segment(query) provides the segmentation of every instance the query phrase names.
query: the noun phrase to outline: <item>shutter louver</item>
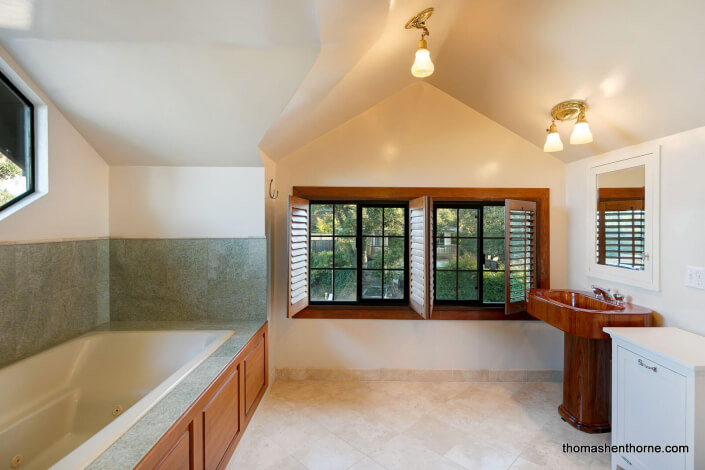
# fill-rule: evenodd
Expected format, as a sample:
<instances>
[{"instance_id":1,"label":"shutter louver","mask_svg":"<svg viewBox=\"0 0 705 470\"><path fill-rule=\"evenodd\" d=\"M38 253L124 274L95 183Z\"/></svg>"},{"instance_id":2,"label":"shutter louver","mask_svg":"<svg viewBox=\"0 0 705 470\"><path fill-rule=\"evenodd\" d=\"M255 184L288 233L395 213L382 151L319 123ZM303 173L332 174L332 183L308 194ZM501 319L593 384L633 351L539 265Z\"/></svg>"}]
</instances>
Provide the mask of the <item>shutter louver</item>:
<instances>
[{"instance_id":1,"label":"shutter louver","mask_svg":"<svg viewBox=\"0 0 705 470\"><path fill-rule=\"evenodd\" d=\"M409 253L410 267L409 271L410 283L409 299L411 308L424 318L428 318L430 313L429 297L430 293L429 272L430 248L429 229L429 206L428 197L420 197L409 201Z\"/></svg>"},{"instance_id":2,"label":"shutter louver","mask_svg":"<svg viewBox=\"0 0 705 470\"><path fill-rule=\"evenodd\" d=\"M288 284L288 316L291 317L308 306L309 292L309 284L308 280L309 272L309 222L310 214L309 201L295 196L289 196L287 225L288 229L288 263L289 267Z\"/></svg>"},{"instance_id":3,"label":"shutter louver","mask_svg":"<svg viewBox=\"0 0 705 470\"><path fill-rule=\"evenodd\" d=\"M507 261L507 266L505 274L505 314L513 314L525 311L529 292L536 284L537 218L536 203L531 201L525 201L506 199L505 204L505 213L506 232L505 241Z\"/></svg>"}]
</instances>

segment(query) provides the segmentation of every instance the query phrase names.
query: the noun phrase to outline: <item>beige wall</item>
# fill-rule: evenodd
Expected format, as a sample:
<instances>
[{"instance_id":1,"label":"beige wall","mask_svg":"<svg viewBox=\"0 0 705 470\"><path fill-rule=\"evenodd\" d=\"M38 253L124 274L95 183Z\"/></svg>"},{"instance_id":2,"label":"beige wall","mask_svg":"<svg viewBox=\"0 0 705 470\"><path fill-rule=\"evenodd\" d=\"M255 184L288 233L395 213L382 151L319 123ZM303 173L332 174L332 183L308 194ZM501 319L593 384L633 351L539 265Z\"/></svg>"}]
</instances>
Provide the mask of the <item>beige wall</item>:
<instances>
[{"instance_id":1,"label":"beige wall","mask_svg":"<svg viewBox=\"0 0 705 470\"><path fill-rule=\"evenodd\" d=\"M111 166L110 171L110 235L114 237L143 238L233 238L264 237L265 231L264 168L248 167L163 167L141 166Z\"/></svg>"},{"instance_id":2,"label":"beige wall","mask_svg":"<svg viewBox=\"0 0 705 470\"><path fill-rule=\"evenodd\" d=\"M423 82L417 82L280 161L276 169L280 197L276 203L274 232L272 322L272 356L276 367L475 369L562 369L562 334L546 325L534 322L424 321L286 319L286 196L295 185L371 186L518 187L549 187L551 191L551 270L553 287L564 287L566 275L565 210L565 164L434 87Z\"/></svg>"},{"instance_id":3,"label":"beige wall","mask_svg":"<svg viewBox=\"0 0 705 470\"><path fill-rule=\"evenodd\" d=\"M705 230L705 191L702 186L705 173L705 127L695 129L646 143L646 145L657 144L661 145L660 245L661 291L654 292L610 281L602 281L587 275L587 186L587 177L590 167L594 165L598 157L573 162L566 166L566 204L569 215L568 232L568 283L570 287L584 289L592 283L614 288L630 297L634 303L651 308L658 313L657 321L668 326L676 326L705 335L705 291L685 287L686 265L705 266L705 245L703 241Z\"/></svg>"},{"instance_id":4,"label":"beige wall","mask_svg":"<svg viewBox=\"0 0 705 470\"><path fill-rule=\"evenodd\" d=\"M108 167L98 153L90 146L47 97L18 66L5 50L0 47L0 55L23 79L48 106L48 193L15 213L0 221L0 242L15 241L56 240L66 238L103 237L108 235Z\"/></svg>"}]
</instances>

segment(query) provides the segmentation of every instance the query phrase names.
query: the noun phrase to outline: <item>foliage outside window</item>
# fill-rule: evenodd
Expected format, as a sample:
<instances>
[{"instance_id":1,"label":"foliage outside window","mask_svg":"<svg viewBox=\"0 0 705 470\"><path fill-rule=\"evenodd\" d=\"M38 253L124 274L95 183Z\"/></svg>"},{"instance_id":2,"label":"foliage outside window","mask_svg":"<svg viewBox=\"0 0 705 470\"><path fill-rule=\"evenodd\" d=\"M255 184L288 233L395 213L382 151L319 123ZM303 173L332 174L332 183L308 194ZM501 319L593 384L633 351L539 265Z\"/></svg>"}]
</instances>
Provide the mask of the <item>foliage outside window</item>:
<instances>
[{"instance_id":1,"label":"foliage outside window","mask_svg":"<svg viewBox=\"0 0 705 470\"><path fill-rule=\"evenodd\" d=\"M33 105L0 73L0 210L20 200L34 191L33 122Z\"/></svg>"},{"instance_id":2,"label":"foliage outside window","mask_svg":"<svg viewBox=\"0 0 705 470\"><path fill-rule=\"evenodd\" d=\"M435 230L435 266L434 270L435 282L435 303L442 304L479 305L501 303L505 302L505 209L503 205L473 204L437 204L434 212Z\"/></svg>"},{"instance_id":3,"label":"foliage outside window","mask_svg":"<svg viewBox=\"0 0 705 470\"><path fill-rule=\"evenodd\" d=\"M404 302L407 298L407 251L408 243L406 234L407 206L395 204L338 203L312 203L310 205L310 303L375 303L384 304Z\"/></svg>"}]
</instances>

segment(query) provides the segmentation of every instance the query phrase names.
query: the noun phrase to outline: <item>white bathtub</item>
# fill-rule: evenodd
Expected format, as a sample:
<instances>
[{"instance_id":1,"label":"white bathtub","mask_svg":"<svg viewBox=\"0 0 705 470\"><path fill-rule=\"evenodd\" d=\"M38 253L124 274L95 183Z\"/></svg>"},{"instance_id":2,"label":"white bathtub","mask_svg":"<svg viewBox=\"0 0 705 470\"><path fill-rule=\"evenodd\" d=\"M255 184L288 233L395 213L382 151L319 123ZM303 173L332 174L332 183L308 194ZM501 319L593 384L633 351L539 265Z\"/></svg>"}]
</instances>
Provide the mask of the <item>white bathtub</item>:
<instances>
[{"instance_id":1,"label":"white bathtub","mask_svg":"<svg viewBox=\"0 0 705 470\"><path fill-rule=\"evenodd\" d=\"M21 469L76 469L85 467L113 443L155 404L232 335L233 331L121 331L89 333L0 370L0 469L9 468L13 458L22 455ZM117 406L122 412L112 415Z\"/></svg>"}]
</instances>

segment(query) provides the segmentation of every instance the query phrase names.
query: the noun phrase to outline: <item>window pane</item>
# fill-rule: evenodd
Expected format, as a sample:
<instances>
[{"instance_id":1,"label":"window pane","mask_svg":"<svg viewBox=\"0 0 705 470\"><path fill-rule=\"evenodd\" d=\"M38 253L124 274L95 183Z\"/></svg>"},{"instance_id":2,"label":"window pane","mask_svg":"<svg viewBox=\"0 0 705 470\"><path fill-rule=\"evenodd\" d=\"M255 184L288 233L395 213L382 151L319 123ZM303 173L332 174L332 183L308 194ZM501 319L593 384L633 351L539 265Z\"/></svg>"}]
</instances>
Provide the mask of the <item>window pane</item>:
<instances>
[{"instance_id":1,"label":"window pane","mask_svg":"<svg viewBox=\"0 0 705 470\"><path fill-rule=\"evenodd\" d=\"M404 236L404 208L388 207L384 209L384 235L390 236L394 235L399 236Z\"/></svg>"},{"instance_id":2,"label":"window pane","mask_svg":"<svg viewBox=\"0 0 705 470\"><path fill-rule=\"evenodd\" d=\"M457 210L455 209L438 208L436 212L436 218L437 236L445 235L446 236L455 236L457 233Z\"/></svg>"},{"instance_id":3,"label":"window pane","mask_svg":"<svg viewBox=\"0 0 705 470\"><path fill-rule=\"evenodd\" d=\"M484 206L483 211L484 209L483 231L485 237L504 237L505 231L505 206Z\"/></svg>"},{"instance_id":4,"label":"window pane","mask_svg":"<svg viewBox=\"0 0 705 470\"><path fill-rule=\"evenodd\" d=\"M456 269L457 259L457 239L453 238L438 238L436 242L436 269Z\"/></svg>"},{"instance_id":5,"label":"window pane","mask_svg":"<svg viewBox=\"0 0 705 470\"><path fill-rule=\"evenodd\" d=\"M479 292L478 287L477 272L458 272L458 300L479 300Z\"/></svg>"},{"instance_id":6,"label":"window pane","mask_svg":"<svg viewBox=\"0 0 705 470\"><path fill-rule=\"evenodd\" d=\"M369 271L363 270L362 275L362 299L382 299L382 271Z\"/></svg>"},{"instance_id":7,"label":"window pane","mask_svg":"<svg viewBox=\"0 0 705 470\"><path fill-rule=\"evenodd\" d=\"M332 300L332 270L311 270L310 274L311 278L310 285L310 300L315 301L328 301Z\"/></svg>"},{"instance_id":8,"label":"window pane","mask_svg":"<svg viewBox=\"0 0 705 470\"><path fill-rule=\"evenodd\" d=\"M32 153L33 131L31 124L31 107L3 81L0 79L0 207L32 190L32 180L33 164Z\"/></svg>"},{"instance_id":9,"label":"window pane","mask_svg":"<svg viewBox=\"0 0 705 470\"><path fill-rule=\"evenodd\" d=\"M311 237L311 258L310 262L312 268L332 268L333 242L332 237Z\"/></svg>"},{"instance_id":10,"label":"window pane","mask_svg":"<svg viewBox=\"0 0 705 470\"><path fill-rule=\"evenodd\" d=\"M363 235L382 235L382 213L383 209L380 207L362 207L362 229Z\"/></svg>"},{"instance_id":11,"label":"window pane","mask_svg":"<svg viewBox=\"0 0 705 470\"><path fill-rule=\"evenodd\" d=\"M356 239L351 237L342 238L336 237L335 240L335 268L353 268L357 267L357 262Z\"/></svg>"},{"instance_id":12,"label":"window pane","mask_svg":"<svg viewBox=\"0 0 705 470\"><path fill-rule=\"evenodd\" d=\"M356 235L357 227L357 206L353 204L345 205L336 204L334 213L335 215L335 235Z\"/></svg>"},{"instance_id":13,"label":"window pane","mask_svg":"<svg viewBox=\"0 0 705 470\"><path fill-rule=\"evenodd\" d=\"M363 239L362 268L382 269L382 236L378 237L364 237Z\"/></svg>"},{"instance_id":14,"label":"window pane","mask_svg":"<svg viewBox=\"0 0 705 470\"><path fill-rule=\"evenodd\" d=\"M459 239L459 252L458 269L469 270L477 270L477 249L478 243L477 239Z\"/></svg>"},{"instance_id":15,"label":"window pane","mask_svg":"<svg viewBox=\"0 0 705 470\"><path fill-rule=\"evenodd\" d=\"M477 237L478 231L478 209L462 209L462 207L459 211L459 235L466 237Z\"/></svg>"},{"instance_id":16,"label":"window pane","mask_svg":"<svg viewBox=\"0 0 705 470\"><path fill-rule=\"evenodd\" d=\"M485 303L492 302L504 302L505 298L505 275L504 271L500 271L496 272L483 272L483 299Z\"/></svg>"},{"instance_id":17,"label":"window pane","mask_svg":"<svg viewBox=\"0 0 705 470\"><path fill-rule=\"evenodd\" d=\"M456 300L456 271L436 271L436 280L435 291L436 299L441 300Z\"/></svg>"},{"instance_id":18,"label":"window pane","mask_svg":"<svg viewBox=\"0 0 705 470\"><path fill-rule=\"evenodd\" d=\"M311 216L311 234L322 234L331 235L333 228L333 206L329 204L310 204Z\"/></svg>"},{"instance_id":19,"label":"window pane","mask_svg":"<svg viewBox=\"0 0 705 470\"><path fill-rule=\"evenodd\" d=\"M336 270L334 274L335 286L335 291L334 300L339 301L355 301L357 296L357 274L355 270Z\"/></svg>"},{"instance_id":20,"label":"window pane","mask_svg":"<svg viewBox=\"0 0 705 470\"><path fill-rule=\"evenodd\" d=\"M396 271L384 270L384 299L404 299L404 271Z\"/></svg>"},{"instance_id":21,"label":"window pane","mask_svg":"<svg viewBox=\"0 0 705 470\"><path fill-rule=\"evenodd\" d=\"M405 247L404 238L385 238L384 257L384 267L390 269L404 269Z\"/></svg>"},{"instance_id":22,"label":"window pane","mask_svg":"<svg viewBox=\"0 0 705 470\"><path fill-rule=\"evenodd\" d=\"M485 255L484 268L488 270L505 269L505 240L501 239L485 239L483 242L483 250Z\"/></svg>"}]
</instances>

